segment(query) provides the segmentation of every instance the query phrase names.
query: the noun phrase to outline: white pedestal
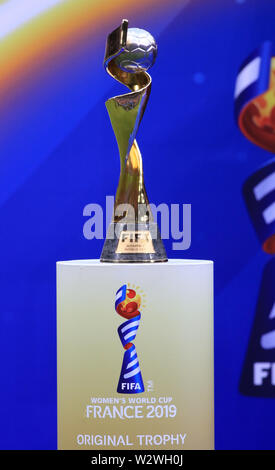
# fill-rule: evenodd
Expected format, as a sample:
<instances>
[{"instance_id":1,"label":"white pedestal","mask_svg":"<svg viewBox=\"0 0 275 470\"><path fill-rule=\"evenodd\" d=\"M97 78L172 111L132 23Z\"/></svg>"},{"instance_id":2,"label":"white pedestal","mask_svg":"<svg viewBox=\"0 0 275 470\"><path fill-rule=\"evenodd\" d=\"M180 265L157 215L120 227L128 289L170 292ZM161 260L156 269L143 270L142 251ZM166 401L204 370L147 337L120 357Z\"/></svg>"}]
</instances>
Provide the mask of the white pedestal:
<instances>
[{"instance_id":1,"label":"white pedestal","mask_svg":"<svg viewBox=\"0 0 275 470\"><path fill-rule=\"evenodd\" d=\"M213 338L213 265L212 261L186 260L171 260L166 263L144 264L115 264L101 263L96 260L57 262L57 340L58 364L58 449L88 449L92 450L115 449L136 450L147 449L214 449ZM117 388L125 351L117 330L126 320L115 311L116 291L125 284L140 296L140 322L137 330L125 323L129 331L135 330L135 338L128 337L130 342L129 353L136 348L133 358L137 360L135 365L127 364L127 371L135 371L139 365L145 391L132 390L128 393L118 393ZM122 291L117 296L119 301Z\"/></svg>"}]
</instances>

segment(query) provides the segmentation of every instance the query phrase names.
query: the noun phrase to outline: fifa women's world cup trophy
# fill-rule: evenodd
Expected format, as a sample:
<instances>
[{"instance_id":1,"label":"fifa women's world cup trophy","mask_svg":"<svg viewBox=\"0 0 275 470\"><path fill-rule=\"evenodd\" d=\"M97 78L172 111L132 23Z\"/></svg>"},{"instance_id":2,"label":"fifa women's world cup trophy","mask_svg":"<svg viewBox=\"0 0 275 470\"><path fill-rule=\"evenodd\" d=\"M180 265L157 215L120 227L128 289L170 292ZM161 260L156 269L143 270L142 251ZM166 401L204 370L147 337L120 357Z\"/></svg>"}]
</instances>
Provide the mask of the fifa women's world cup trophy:
<instances>
[{"instance_id":1,"label":"fifa women's world cup trophy","mask_svg":"<svg viewBox=\"0 0 275 470\"><path fill-rule=\"evenodd\" d=\"M112 222L109 227L101 256L101 262L156 262L167 261L165 249L156 223L153 219L144 184L142 158L136 140L136 134L147 104L151 87L151 78L147 71L154 63L157 51L156 42L150 33L141 29L133 28L128 29L128 20L123 20L121 25L110 34L107 39L104 63L106 71L115 79L128 87L131 91L126 94L110 98L106 104L119 149L121 166L119 183L116 195Z\"/></svg>"}]
</instances>

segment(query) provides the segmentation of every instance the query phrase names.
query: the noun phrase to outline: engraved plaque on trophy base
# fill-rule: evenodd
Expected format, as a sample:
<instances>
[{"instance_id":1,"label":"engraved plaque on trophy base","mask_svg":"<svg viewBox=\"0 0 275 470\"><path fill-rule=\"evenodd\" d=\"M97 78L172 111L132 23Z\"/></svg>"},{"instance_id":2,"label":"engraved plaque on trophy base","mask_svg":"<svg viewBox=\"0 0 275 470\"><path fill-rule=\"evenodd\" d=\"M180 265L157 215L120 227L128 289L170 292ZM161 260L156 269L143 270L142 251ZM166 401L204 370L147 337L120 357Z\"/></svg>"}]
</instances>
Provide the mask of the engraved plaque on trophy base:
<instances>
[{"instance_id":1,"label":"engraved plaque on trophy base","mask_svg":"<svg viewBox=\"0 0 275 470\"><path fill-rule=\"evenodd\" d=\"M106 262L122 263L129 262L163 262L167 261L165 249L161 239L159 230L157 224L153 222L146 224L139 223L137 224L111 223L108 229L107 235L101 255L101 261Z\"/></svg>"}]
</instances>

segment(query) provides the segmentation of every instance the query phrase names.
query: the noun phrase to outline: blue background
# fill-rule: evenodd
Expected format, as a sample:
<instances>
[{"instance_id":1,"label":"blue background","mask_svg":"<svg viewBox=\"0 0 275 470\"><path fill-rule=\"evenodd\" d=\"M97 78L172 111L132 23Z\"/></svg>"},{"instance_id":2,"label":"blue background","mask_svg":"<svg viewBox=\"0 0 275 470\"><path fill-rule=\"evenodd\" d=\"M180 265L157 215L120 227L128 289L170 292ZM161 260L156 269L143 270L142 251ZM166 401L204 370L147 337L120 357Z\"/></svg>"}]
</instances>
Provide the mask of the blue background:
<instances>
[{"instance_id":1,"label":"blue background","mask_svg":"<svg viewBox=\"0 0 275 470\"><path fill-rule=\"evenodd\" d=\"M233 115L233 96L236 74L241 63L263 40L274 39L275 9L271 0L248 0L194 1L184 2L164 17L146 12L138 17L129 17L130 25L150 30L157 40L159 48L158 58L151 72L153 83L151 97L138 134L138 140L144 159L145 180L150 201L156 203L192 203L192 245L185 253L172 251L172 240L165 241L169 257L214 259L215 265L215 395L216 449L275 449L273 417L275 410L275 400L241 396L237 388L253 321L259 286L264 266L270 257L263 253L248 217L241 193L242 183L271 155L246 140L237 128ZM59 260L100 257L103 241L83 238L83 207L90 202L105 205L105 195L114 195L119 173L119 161L114 137L103 102L124 89L115 84L102 68L106 31L101 31L96 47L87 41L78 46L77 53L46 72L39 81L9 103L14 112L10 120L0 113L1 184L0 189L0 273L1 285L0 308L0 349L1 365L0 446L4 449L56 449L56 357L55 262ZM115 28L120 20L119 15L112 23Z\"/></svg>"}]
</instances>

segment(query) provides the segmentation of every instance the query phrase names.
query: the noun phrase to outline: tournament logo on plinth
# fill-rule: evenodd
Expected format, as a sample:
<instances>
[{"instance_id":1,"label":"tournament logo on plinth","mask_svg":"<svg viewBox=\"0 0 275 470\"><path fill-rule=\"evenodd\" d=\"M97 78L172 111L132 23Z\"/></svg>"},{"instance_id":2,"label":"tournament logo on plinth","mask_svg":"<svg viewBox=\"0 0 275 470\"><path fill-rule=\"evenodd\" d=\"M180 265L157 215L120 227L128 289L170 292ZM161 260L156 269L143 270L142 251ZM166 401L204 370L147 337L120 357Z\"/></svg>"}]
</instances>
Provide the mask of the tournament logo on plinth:
<instances>
[{"instance_id":1,"label":"tournament logo on plinth","mask_svg":"<svg viewBox=\"0 0 275 470\"><path fill-rule=\"evenodd\" d=\"M125 350L120 376L116 392L130 394L144 392L144 386L136 349L135 345L133 343L136 337L137 331L139 327L141 316L139 309L141 305L141 296L133 289L128 288L126 284L125 284L116 292L115 309L118 314L127 319L127 321L121 324L118 329L118 333L123 347Z\"/></svg>"}]
</instances>

